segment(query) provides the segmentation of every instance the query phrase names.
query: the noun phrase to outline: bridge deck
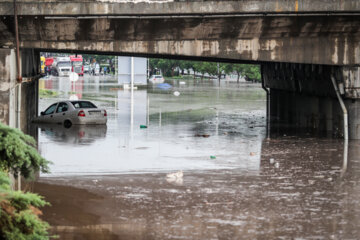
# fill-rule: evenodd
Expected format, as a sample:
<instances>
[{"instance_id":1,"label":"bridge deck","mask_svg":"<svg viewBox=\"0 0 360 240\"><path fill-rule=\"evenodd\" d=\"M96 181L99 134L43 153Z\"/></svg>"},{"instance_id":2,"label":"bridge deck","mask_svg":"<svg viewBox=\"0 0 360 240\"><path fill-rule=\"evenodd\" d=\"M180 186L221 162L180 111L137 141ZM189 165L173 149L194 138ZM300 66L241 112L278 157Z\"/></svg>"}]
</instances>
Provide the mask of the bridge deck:
<instances>
[{"instance_id":1,"label":"bridge deck","mask_svg":"<svg viewBox=\"0 0 360 240\"><path fill-rule=\"evenodd\" d=\"M317 15L326 14L356 14L360 13L360 1L356 0L344 0L340 1L326 0L252 0L230 1L226 0L210 1L197 0L185 1L149 0L76 0L72 1L66 0L59 1L49 0L19 0L18 3L18 15L70 16L103 15L122 16L169 15L215 15L272 14L289 14L313 14ZM13 1L5 0L0 0L0 15L4 16L13 14Z\"/></svg>"}]
</instances>

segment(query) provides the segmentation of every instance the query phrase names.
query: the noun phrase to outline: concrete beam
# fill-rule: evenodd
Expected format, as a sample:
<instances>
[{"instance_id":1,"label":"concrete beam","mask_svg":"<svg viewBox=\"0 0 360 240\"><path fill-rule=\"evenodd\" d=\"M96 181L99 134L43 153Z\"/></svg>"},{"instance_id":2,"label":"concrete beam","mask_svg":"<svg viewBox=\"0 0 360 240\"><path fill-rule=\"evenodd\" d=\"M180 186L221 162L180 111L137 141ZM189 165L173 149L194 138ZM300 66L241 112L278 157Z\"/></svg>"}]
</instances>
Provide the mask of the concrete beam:
<instances>
[{"instance_id":1,"label":"concrete beam","mask_svg":"<svg viewBox=\"0 0 360 240\"><path fill-rule=\"evenodd\" d=\"M19 30L21 45L24 48L65 51L85 51L124 54L180 56L188 57L229 59L235 61L286 62L316 64L345 65L353 65L360 64L360 18L352 16L319 17L246 17L199 19L201 18L175 19L109 19L105 18L89 19L49 19L42 17L35 18L27 16L19 19ZM13 22L11 17L0 18L0 44L12 47L13 39Z\"/></svg>"},{"instance_id":2,"label":"concrete beam","mask_svg":"<svg viewBox=\"0 0 360 240\"><path fill-rule=\"evenodd\" d=\"M63 1L40 0L36 1L32 0L18 0L18 15L29 15L38 16L42 15L51 16L110 15L136 16L153 15L194 15L199 14L203 15L224 14L255 14L259 13L274 14L292 13L299 14L314 13L318 14L323 13L353 13L360 12L360 2L357 0L344 0L340 1L328 0L267 0L217 1L189 0L185 1L159 0L85 0ZM12 15L13 2L8 0L0 0L0 15Z\"/></svg>"}]
</instances>

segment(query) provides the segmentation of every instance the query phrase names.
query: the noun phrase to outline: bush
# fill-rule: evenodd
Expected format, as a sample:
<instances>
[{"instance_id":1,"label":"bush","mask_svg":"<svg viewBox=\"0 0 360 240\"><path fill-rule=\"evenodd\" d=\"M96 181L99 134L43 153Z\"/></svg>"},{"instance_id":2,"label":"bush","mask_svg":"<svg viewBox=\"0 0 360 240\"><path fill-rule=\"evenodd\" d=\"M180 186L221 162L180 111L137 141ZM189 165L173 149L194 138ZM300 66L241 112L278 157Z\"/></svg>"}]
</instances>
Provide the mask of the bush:
<instances>
[{"instance_id":1,"label":"bush","mask_svg":"<svg viewBox=\"0 0 360 240\"><path fill-rule=\"evenodd\" d=\"M32 177L34 173L40 171L45 172L49 172L48 166L49 162L40 156L35 148L36 142L32 137L25 134L19 130L0 124L0 169L6 171L11 171L15 174L19 173L26 178Z\"/></svg>"},{"instance_id":2,"label":"bush","mask_svg":"<svg viewBox=\"0 0 360 240\"><path fill-rule=\"evenodd\" d=\"M44 240L49 239L49 232L48 234L49 225L38 217L42 213L38 208L49 204L36 194L30 193L24 193L20 191L12 191L10 187L10 181L4 172L0 172L0 239L17 240Z\"/></svg>"},{"instance_id":3,"label":"bush","mask_svg":"<svg viewBox=\"0 0 360 240\"><path fill-rule=\"evenodd\" d=\"M7 176L8 172L19 173L26 178L32 177L37 171L48 172L48 161L41 157L35 148L36 142L33 138L23 133L19 130L0 124L0 239L17 240L45 240L50 238L48 233L49 225L40 219L41 212L38 208L49 204L36 194L30 193L24 193L20 191L13 191L10 186L10 181Z\"/></svg>"}]
</instances>

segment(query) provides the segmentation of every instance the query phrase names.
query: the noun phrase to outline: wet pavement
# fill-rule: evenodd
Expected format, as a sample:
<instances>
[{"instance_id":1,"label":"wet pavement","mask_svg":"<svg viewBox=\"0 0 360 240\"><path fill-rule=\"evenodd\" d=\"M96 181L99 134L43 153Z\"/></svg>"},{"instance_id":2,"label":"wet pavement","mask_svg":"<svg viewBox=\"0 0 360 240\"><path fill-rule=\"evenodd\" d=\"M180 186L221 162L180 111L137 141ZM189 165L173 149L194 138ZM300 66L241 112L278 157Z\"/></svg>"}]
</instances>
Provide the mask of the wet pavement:
<instances>
[{"instance_id":1,"label":"wet pavement","mask_svg":"<svg viewBox=\"0 0 360 240\"><path fill-rule=\"evenodd\" d=\"M39 147L43 156L52 161L51 174L42 174L32 186L34 191L44 196L53 206L43 208L43 218L53 226L52 232L59 235L61 239L263 239L360 239L360 142L349 141L348 158L344 160L344 144L342 140L308 137L300 138L285 136L265 140L265 95L260 86L249 84L223 83L220 88L211 82L189 82L185 86L173 81L174 89L167 91L152 89L134 91L133 102L130 91L111 86L111 79L100 77L86 78L71 84L65 79L48 79L41 82L39 87L56 91L55 96L40 99L39 110L60 99L87 99L108 110L109 118L107 126L74 126L68 129L58 125L40 125L38 135ZM185 175L181 178L167 178L165 174L181 170ZM180 96L174 96L173 91L180 91ZM148 125L147 129L141 129L139 125Z\"/></svg>"}]
</instances>

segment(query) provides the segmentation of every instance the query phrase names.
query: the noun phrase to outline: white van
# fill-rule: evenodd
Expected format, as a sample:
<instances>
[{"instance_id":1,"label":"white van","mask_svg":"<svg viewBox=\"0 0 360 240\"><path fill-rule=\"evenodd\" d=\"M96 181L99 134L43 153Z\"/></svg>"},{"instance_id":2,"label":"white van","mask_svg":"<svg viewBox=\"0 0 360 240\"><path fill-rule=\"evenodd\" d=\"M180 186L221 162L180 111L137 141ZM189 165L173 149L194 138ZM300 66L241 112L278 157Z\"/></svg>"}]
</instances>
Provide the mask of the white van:
<instances>
[{"instance_id":1,"label":"white van","mask_svg":"<svg viewBox=\"0 0 360 240\"><path fill-rule=\"evenodd\" d=\"M58 76L69 76L72 67L70 57L57 57L56 62L56 69Z\"/></svg>"},{"instance_id":2,"label":"white van","mask_svg":"<svg viewBox=\"0 0 360 240\"><path fill-rule=\"evenodd\" d=\"M97 62L95 65L94 71L94 75L100 75L100 66Z\"/></svg>"}]
</instances>

